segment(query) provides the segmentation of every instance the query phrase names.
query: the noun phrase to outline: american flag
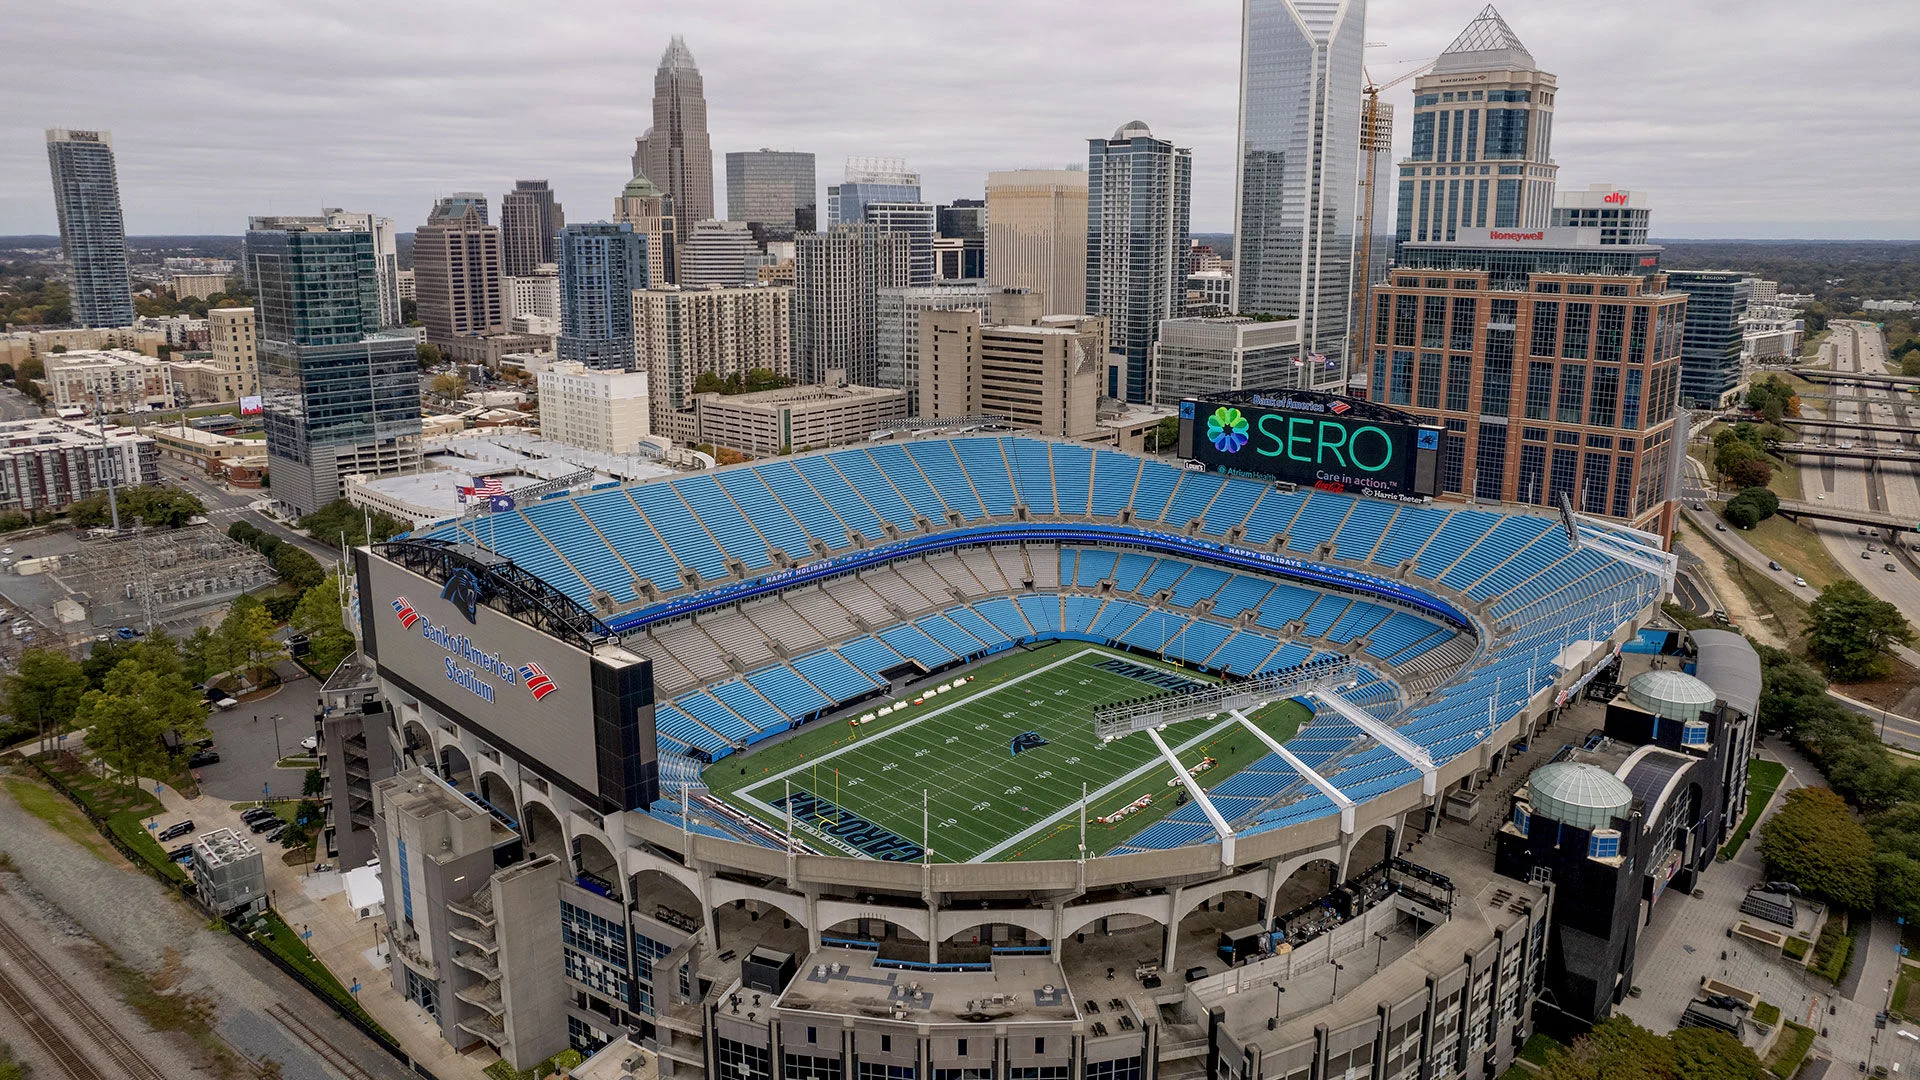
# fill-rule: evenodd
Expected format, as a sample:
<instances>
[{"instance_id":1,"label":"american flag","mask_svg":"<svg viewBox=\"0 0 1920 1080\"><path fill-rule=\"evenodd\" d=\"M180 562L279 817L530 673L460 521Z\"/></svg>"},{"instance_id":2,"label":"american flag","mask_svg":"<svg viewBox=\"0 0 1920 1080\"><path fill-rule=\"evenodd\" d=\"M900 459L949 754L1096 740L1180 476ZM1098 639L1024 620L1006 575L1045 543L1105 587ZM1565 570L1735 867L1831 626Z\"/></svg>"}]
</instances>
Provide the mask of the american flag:
<instances>
[{"instance_id":1,"label":"american flag","mask_svg":"<svg viewBox=\"0 0 1920 1080\"><path fill-rule=\"evenodd\" d=\"M537 664L529 663L521 667L520 674L537 702L558 688Z\"/></svg>"},{"instance_id":2,"label":"american flag","mask_svg":"<svg viewBox=\"0 0 1920 1080\"><path fill-rule=\"evenodd\" d=\"M489 497L503 495L507 492L501 480L495 477L480 478L476 477L472 492L475 497Z\"/></svg>"}]
</instances>

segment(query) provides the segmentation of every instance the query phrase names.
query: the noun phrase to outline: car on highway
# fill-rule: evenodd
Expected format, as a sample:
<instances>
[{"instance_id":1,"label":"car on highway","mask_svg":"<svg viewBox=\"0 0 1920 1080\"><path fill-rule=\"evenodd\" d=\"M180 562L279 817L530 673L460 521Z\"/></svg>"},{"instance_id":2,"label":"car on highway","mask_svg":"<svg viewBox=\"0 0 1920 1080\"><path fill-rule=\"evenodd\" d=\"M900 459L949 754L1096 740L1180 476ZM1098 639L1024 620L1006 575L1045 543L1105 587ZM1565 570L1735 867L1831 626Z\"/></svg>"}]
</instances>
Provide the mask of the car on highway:
<instances>
[{"instance_id":1,"label":"car on highway","mask_svg":"<svg viewBox=\"0 0 1920 1080\"><path fill-rule=\"evenodd\" d=\"M1725 524L1722 522L1715 522L1715 530L1721 532L1727 531Z\"/></svg>"},{"instance_id":2,"label":"car on highway","mask_svg":"<svg viewBox=\"0 0 1920 1080\"><path fill-rule=\"evenodd\" d=\"M156 835L156 840L164 843L195 832L195 825L192 820L188 819L162 829Z\"/></svg>"},{"instance_id":3,"label":"car on highway","mask_svg":"<svg viewBox=\"0 0 1920 1080\"><path fill-rule=\"evenodd\" d=\"M1770 560L1768 564L1768 568L1773 571L1783 571L1783 566L1778 561Z\"/></svg>"},{"instance_id":4,"label":"car on highway","mask_svg":"<svg viewBox=\"0 0 1920 1080\"><path fill-rule=\"evenodd\" d=\"M1870 561L1874 556L1875 552L1871 549L1863 551L1862 558Z\"/></svg>"},{"instance_id":5,"label":"car on highway","mask_svg":"<svg viewBox=\"0 0 1920 1080\"><path fill-rule=\"evenodd\" d=\"M1892 562L1884 563L1884 570L1891 572L1897 572L1897 568L1896 564Z\"/></svg>"},{"instance_id":6,"label":"car on highway","mask_svg":"<svg viewBox=\"0 0 1920 1080\"><path fill-rule=\"evenodd\" d=\"M1803 577L1795 576L1794 583L1796 587L1804 588L1807 587L1807 582Z\"/></svg>"}]
</instances>

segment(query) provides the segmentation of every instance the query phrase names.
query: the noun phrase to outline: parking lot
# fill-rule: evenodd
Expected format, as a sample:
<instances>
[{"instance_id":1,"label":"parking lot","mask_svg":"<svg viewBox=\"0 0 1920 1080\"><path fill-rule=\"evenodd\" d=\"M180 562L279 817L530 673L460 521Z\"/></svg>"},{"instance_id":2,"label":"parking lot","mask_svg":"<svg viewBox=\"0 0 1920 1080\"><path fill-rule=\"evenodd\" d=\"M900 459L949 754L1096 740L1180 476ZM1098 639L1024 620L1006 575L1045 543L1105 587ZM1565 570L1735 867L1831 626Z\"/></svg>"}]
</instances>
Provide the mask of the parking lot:
<instances>
[{"instance_id":1,"label":"parking lot","mask_svg":"<svg viewBox=\"0 0 1920 1080\"><path fill-rule=\"evenodd\" d=\"M305 768L279 769L276 764L281 758L311 756L300 746L302 740L314 734L315 682L294 664L282 664L282 674L286 681L271 695L241 703L228 710L211 712L207 723L221 761L194 770L203 794L229 802L300 794ZM274 716L279 715L277 743Z\"/></svg>"}]
</instances>

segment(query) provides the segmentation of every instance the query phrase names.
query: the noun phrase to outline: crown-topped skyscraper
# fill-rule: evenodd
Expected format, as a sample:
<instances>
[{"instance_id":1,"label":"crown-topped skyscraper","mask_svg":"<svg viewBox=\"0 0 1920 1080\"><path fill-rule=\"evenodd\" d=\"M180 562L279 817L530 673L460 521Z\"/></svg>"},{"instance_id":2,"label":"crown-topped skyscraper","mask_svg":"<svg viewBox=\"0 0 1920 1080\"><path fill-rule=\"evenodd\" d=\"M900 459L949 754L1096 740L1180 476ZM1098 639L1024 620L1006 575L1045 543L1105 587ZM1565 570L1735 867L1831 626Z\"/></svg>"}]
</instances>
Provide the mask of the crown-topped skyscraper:
<instances>
[{"instance_id":1,"label":"crown-topped skyscraper","mask_svg":"<svg viewBox=\"0 0 1920 1080\"><path fill-rule=\"evenodd\" d=\"M671 198L681 221L698 221L714 218L713 167L702 76L682 37L674 35L656 71L652 127L637 140L632 162L634 175L644 175Z\"/></svg>"},{"instance_id":2,"label":"crown-topped skyscraper","mask_svg":"<svg viewBox=\"0 0 1920 1080\"><path fill-rule=\"evenodd\" d=\"M1534 58L1491 4L1474 19L1437 60L1432 70L1416 80L1411 156L1400 163L1396 233L1399 243L1464 239L1462 230L1507 229L1539 230L1549 225L1557 170L1550 157L1551 125L1557 86L1555 75L1538 70Z\"/></svg>"}]
</instances>

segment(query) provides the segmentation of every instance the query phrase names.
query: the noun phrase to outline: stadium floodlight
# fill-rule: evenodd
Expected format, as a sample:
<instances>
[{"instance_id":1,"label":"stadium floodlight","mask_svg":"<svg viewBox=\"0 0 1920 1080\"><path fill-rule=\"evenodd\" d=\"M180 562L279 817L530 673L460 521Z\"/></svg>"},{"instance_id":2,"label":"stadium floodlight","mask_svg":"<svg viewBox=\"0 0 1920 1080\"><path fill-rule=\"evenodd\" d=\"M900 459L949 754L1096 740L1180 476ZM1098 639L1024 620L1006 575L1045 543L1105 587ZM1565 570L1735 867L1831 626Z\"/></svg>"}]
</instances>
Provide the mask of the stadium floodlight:
<instances>
[{"instance_id":1,"label":"stadium floodlight","mask_svg":"<svg viewBox=\"0 0 1920 1080\"><path fill-rule=\"evenodd\" d=\"M1109 742L1136 732L1235 710L1252 711L1276 700L1294 697L1353 681L1358 673L1354 660L1348 656L1322 657L1297 666L1236 683L1223 683L1151 696L1098 709L1094 715L1094 735L1100 742Z\"/></svg>"}]
</instances>

